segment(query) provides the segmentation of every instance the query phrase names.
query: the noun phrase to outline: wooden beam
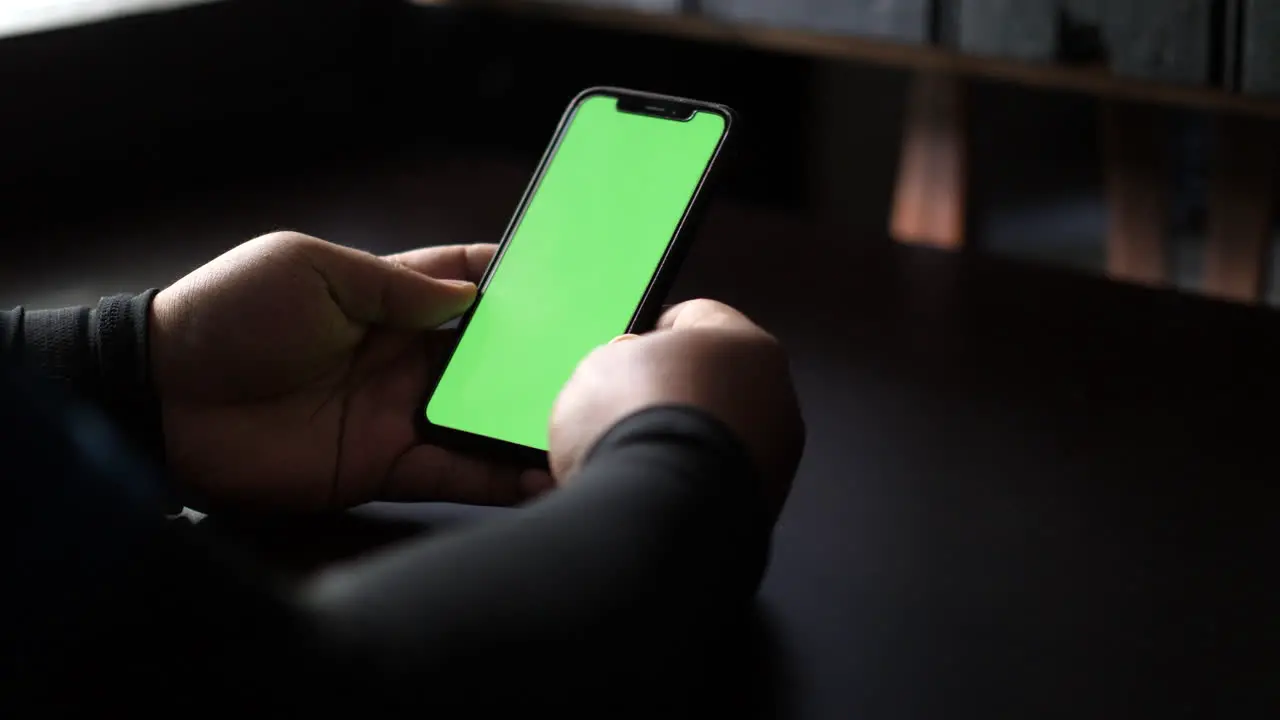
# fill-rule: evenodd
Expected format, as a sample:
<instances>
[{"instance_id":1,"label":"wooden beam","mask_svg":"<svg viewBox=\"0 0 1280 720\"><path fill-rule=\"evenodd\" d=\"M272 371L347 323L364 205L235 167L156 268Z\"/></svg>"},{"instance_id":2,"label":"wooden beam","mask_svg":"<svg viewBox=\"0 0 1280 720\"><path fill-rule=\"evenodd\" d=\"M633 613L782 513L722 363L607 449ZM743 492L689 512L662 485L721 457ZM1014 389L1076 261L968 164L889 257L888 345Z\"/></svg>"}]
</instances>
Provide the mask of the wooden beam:
<instances>
[{"instance_id":1,"label":"wooden beam","mask_svg":"<svg viewBox=\"0 0 1280 720\"><path fill-rule=\"evenodd\" d=\"M890 225L891 237L901 242L957 250L964 245L967 168L967 136L964 118L964 84L961 78L948 74L918 73L913 77L903 127L900 162Z\"/></svg>"},{"instance_id":2,"label":"wooden beam","mask_svg":"<svg viewBox=\"0 0 1280 720\"><path fill-rule=\"evenodd\" d=\"M1243 95L1215 88L1152 81L1115 75L1104 67L1072 65L963 54L947 48L844 35L742 23L726 23L686 12L666 13L620 8L604 8L544 0L413 0L418 4L428 6L469 7L552 19L598 28L610 28L733 45L811 57L860 62L932 73L946 73L975 78L1009 82L1037 88L1077 92L1112 99L1280 118L1280 103L1273 97Z\"/></svg>"},{"instance_id":3,"label":"wooden beam","mask_svg":"<svg viewBox=\"0 0 1280 720\"><path fill-rule=\"evenodd\" d=\"M1102 108L1103 169L1109 217L1106 251L1106 273L1112 278L1146 285L1161 286L1169 282L1167 241L1169 230L1171 184L1169 142L1166 116L1156 107L1107 101Z\"/></svg>"},{"instance_id":4,"label":"wooden beam","mask_svg":"<svg viewBox=\"0 0 1280 720\"><path fill-rule=\"evenodd\" d=\"M1243 117L1221 116L1216 119L1208 208L1209 212L1203 290L1207 294L1225 299L1248 303L1258 303L1264 299L1274 216L1277 162L1277 142L1280 136L1274 123Z\"/></svg>"}]
</instances>

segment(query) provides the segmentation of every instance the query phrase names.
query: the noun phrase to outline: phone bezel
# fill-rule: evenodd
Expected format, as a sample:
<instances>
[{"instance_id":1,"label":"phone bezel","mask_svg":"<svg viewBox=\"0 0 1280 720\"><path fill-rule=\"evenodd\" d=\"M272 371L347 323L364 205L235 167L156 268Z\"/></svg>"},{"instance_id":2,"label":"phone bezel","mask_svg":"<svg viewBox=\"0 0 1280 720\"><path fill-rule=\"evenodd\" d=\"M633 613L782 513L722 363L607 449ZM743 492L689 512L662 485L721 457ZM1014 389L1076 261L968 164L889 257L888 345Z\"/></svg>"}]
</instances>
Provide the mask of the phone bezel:
<instances>
[{"instance_id":1,"label":"phone bezel","mask_svg":"<svg viewBox=\"0 0 1280 720\"><path fill-rule=\"evenodd\" d=\"M625 331L642 332L651 329L660 315L663 302L684 259L705 206L705 201L738 120L736 113L726 105L654 93L607 86L584 89L567 106L500 240L498 248L479 281L476 301L459 319L455 338L432 371L430 380L421 402L416 406L415 423L422 441L466 453L530 468L548 469L547 451L432 423L427 416L426 408L494 274L578 108L590 97L605 95L639 109L621 110L666 118L673 122L685 121L698 111L716 113L724 119L725 127L704 171ZM645 111L652 108L691 108L687 118Z\"/></svg>"}]
</instances>

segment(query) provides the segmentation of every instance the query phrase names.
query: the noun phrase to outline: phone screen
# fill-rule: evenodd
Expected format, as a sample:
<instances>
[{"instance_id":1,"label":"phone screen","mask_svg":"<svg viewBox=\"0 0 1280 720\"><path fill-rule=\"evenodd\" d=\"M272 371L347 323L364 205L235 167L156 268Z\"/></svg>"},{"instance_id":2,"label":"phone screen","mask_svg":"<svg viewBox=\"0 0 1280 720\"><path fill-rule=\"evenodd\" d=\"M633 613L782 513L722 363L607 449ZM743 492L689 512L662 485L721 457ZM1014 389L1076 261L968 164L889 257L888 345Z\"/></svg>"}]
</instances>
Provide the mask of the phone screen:
<instances>
[{"instance_id":1,"label":"phone screen","mask_svg":"<svg viewBox=\"0 0 1280 720\"><path fill-rule=\"evenodd\" d=\"M702 108L683 120L619 111L617 96L588 94L572 112L513 231L426 406L426 419L435 425L546 451L551 405L578 363L593 349L626 331L690 204L728 126L725 116Z\"/></svg>"}]
</instances>

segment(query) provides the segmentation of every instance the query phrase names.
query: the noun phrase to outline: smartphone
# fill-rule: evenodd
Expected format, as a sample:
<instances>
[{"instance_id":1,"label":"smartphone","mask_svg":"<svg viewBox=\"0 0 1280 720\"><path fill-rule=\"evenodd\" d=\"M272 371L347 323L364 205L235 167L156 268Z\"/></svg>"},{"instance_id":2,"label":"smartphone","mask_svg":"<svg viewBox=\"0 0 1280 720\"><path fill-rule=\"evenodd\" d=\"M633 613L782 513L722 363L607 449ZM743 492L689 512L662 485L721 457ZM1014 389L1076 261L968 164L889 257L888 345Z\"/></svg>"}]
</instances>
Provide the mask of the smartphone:
<instances>
[{"instance_id":1,"label":"smartphone","mask_svg":"<svg viewBox=\"0 0 1280 720\"><path fill-rule=\"evenodd\" d=\"M478 288L477 300L459 322L456 343L431 383L418 422L426 441L534 467L547 467L548 420L555 398L579 362L595 348L621 334L651 329L685 252L719 159L724 157L736 115L724 105L610 87L583 90L568 106Z\"/></svg>"}]
</instances>

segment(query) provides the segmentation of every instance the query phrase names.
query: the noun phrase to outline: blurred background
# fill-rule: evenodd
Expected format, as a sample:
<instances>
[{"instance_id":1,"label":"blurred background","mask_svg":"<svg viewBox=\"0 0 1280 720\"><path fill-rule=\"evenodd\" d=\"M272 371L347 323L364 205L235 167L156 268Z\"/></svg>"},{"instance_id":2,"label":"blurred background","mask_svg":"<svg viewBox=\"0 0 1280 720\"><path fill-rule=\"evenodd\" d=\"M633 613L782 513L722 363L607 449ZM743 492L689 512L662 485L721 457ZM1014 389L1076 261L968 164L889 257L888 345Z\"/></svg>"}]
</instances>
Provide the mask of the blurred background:
<instances>
[{"instance_id":1,"label":"blurred background","mask_svg":"<svg viewBox=\"0 0 1280 720\"><path fill-rule=\"evenodd\" d=\"M90 303L102 294L164 284L240 240L286 227L377 251L435 242L497 240L567 100L589 84L621 85L729 103L745 116L745 142L720 196L719 205L816 227L834 244L906 243L1005 258L1252 304L1280 302L1273 274L1274 119L1280 111L1280 4L1259 0L581 0L570 2L353 0L6 0L0 7L0 199L0 305ZM785 230L740 242L778 242Z\"/></svg>"}]
</instances>

